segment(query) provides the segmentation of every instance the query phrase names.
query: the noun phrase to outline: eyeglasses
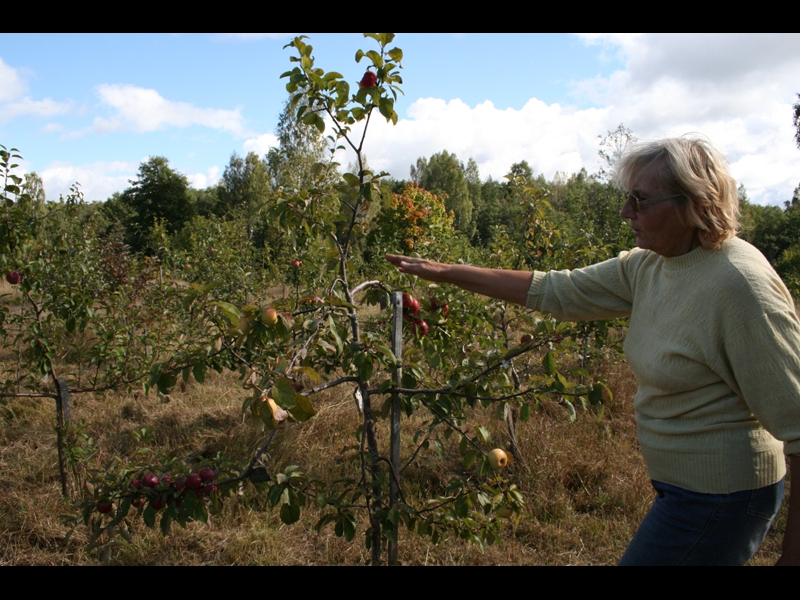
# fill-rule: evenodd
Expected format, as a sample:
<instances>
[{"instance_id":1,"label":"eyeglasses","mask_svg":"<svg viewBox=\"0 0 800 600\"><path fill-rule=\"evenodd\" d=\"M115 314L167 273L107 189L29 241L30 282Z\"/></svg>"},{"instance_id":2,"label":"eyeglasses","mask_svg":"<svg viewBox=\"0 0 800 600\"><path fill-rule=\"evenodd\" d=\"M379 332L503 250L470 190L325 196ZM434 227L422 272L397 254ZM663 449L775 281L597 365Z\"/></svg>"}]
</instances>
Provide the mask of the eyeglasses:
<instances>
[{"instance_id":1,"label":"eyeglasses","mask_svg":"<svg viewBox=\"0 0 800 600\"><path fill-rule=\"evenodd\" d=\"M643 200L628 192L626 196L626 201L630 203L631 207L634 212L639 212L642 206L656 203L668 199L682 197L684 194L674 194L657 198L647 199Z\"/></svg>"}]
</instances>

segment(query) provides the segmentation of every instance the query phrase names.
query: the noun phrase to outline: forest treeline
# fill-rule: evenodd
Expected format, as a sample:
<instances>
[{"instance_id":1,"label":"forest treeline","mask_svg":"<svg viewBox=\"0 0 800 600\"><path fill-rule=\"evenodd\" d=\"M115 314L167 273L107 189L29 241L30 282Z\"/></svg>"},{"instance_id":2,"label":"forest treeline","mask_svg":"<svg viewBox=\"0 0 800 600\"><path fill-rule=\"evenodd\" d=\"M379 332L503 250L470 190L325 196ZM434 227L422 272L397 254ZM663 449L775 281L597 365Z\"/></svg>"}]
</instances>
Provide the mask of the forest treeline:
<instances>
[{"instance_id":1,"label":"forest treeline","mask_svg":"<svg viewBox=\"0 0 800 600\"><path fill-rule=\"evenodd\" d=\"M635 245L629 225L618 216L624 197L611 181L615 162L636 137L622 125L599 140L598 151L603 166L598 173L558 173L550 180L534 172L526 160L512 164L504 180L483 179L473 157L464 162L446 150L417 160L410 168L409 179L383 178L380 198L375 198L363 209L359 225L365 234L355 255L363 261L356 267L367 275L382 251L415 252L412 239L399 233L415 226L413 202L402 211L399 206L409 185L428 191L443 202L459 245L463 246L464 259L484 263L490 260L492 245L512 243L531 248L528 262L519 268L572 268L612 256ZM218 184L202 189L191 189L187 177L171 168L167 159L157 155L143 162L130 186L105 201L84 204L84 218L105 235L133 251L155 256L169 248L170 254L196 258L199 246L207 246L219 238L218 245L238 255L243 267L279 274L278 266L309 251L313 232L297 232L289 237L269 217L270 209L286 195L306 193L334 181L337 165L328 158L324 139L315 127L298 123L286 106L277 129L280 145L265 156L233 154ZM741 237L760 248L796 296L800 291L800 185L782 207L751 204L743 184L739 189L741 213ZM41 179L34 173L27 175L23 187L35 202L45 202ZM526 187L537 206L520 201L520 190ZM337 191L345 202L352 190L343 187ZM542 236L535 240L537 223Z\"/></svg>"}]
</instances>

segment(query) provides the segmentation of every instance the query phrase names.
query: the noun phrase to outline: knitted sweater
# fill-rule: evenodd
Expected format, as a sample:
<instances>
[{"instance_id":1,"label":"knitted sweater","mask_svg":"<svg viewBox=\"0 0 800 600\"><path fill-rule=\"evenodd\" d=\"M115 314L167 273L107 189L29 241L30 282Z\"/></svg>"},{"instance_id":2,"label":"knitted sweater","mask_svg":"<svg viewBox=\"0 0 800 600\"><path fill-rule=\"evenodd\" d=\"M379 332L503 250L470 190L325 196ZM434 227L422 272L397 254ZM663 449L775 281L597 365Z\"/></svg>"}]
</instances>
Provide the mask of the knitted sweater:
<instances>
[{"instance_id":1,"label":"knitted sweater","mask_svg":"<svg viewBox=\"0 0 800 600\"><path fill-rule=\"evenodd\" d=\"M720 250L696 249L687 254L669 258L641 248L621 253L618 257L583 269L534 273L527 304L530 309L550 313L560 320L590 320L630 316L629 329L624 345L625 354L639 385L634 401L639 441L651 478L701 493L728 493L771 485L784 476L786 468L782 454L800 454L800 324L790 294L766 259L751 245L737 238L724 242Z\"/></svg>"}]
</instances>

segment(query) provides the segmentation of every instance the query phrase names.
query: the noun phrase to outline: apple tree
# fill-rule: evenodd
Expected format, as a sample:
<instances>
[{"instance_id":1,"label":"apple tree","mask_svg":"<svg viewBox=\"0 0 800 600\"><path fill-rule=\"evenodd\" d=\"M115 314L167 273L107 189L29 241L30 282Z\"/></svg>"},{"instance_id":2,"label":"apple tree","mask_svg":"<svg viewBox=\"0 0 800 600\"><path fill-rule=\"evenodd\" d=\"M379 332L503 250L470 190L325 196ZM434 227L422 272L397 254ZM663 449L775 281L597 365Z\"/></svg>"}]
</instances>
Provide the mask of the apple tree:
<instances>
[{"instance_id":1,"label":"apple tree","mask_svg":"<svg viewBox=\"0 0 800 600\"><path fill-rule=\"evenodd\" d=\"M341 73L319 69L304 35L288 43L294 68L283 74L297 120L328 134L329 156L309 169L306 187L280 189L267 217L291 236L298 232L323 248L321 276L296 282L296 298L272 303L220 293L219 283L198 278L173 296L181 301L174 326L184 328L183 339L165 333L157 358L146 362L151 384L166 392L177 383L177 373L191 373L201 382L205 371L215 365L238 369L250 393L242 409L269 432L260 447L238 471L221 456L210 495L186 502L189 478L184 465L172 465L179 477L142 479L152 474L143 466L116 469L97 481L96 493L83 504L82 518L93 526L94 540L125 530L135 508L152 527L158 513L163 531L171 524L203 517L207 506L249 482L264 488L284 523L296 523L305 504L315 502L322 515L316 527L333 526L336 534L351 540L356 536L359 512L366 512L365 542L373 564L396 561L400 527L436 541L451 534L484 546L497 540L502 518L519 514L524 503L518 488L491 451L492 438L487 426L467 427L469 413L484 408L508 422L513 454L513 414L526 421L539 403L552 398L574 414L575 406L600 404L608 389L573 361L577 347L571 339L572 326L499 302L411 279L382 262L373 262L373 277L357 282L360 257L353 255L359 239L367 238L376 257L387 251L415 252L440 260L480 260L480 254L452 228L454 214L446 210L443 199L410 184L367 226L370 205L382 196L381 181L388 174L369 170L363 154L370 121L378 115L395 124L398 118L394 106L403 81L399 72L403 55L390 33L365 34L378 48L356 51L355 59L367 67L354 87ZM280 429L315 418L314 394L340 385L353 391L359 467L351 479L329 483L309 479L298 466L272 467L263 458ZM519 267L537 255L540 265L549 266L559 235L549 224L542 190L524 188L520 193L527 201L527 231L519 252L510 244L483 258L498 266ZM426 452L444 453L450 449L461 454L463 471L422 499L404 496L403 481ZM401 415L424 415L402 465L394 432ZM355 155L356 170L331 181L336 152L347 146ZM380 317L364 317L366 304L381 307ZM167 301L174 297L156 285Z\"/></svg>"}]
</instances>

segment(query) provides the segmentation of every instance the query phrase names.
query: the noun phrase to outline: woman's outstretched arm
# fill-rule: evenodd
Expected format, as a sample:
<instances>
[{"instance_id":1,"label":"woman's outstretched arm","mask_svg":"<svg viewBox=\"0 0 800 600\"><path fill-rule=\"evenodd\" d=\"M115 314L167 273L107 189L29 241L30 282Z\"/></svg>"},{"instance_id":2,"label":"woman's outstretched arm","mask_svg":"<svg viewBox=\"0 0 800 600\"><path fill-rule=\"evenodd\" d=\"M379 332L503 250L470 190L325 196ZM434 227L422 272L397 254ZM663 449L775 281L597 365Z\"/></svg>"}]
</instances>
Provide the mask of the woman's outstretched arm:
<instances>
[{"instance_id":1,"label":"woman's outstretched arm","mask_svg":"<svg viewBox=\"0 0 800 600\"><path fill-rule=\"evenodd\" d=\"M533 274L531 272L481 268L467 265L441 263L419 258L387 254L386 259L404 273L412 274L430 281L455 285L466 290L490 297L525 305Z\"/></svg>"}]
</instances>

